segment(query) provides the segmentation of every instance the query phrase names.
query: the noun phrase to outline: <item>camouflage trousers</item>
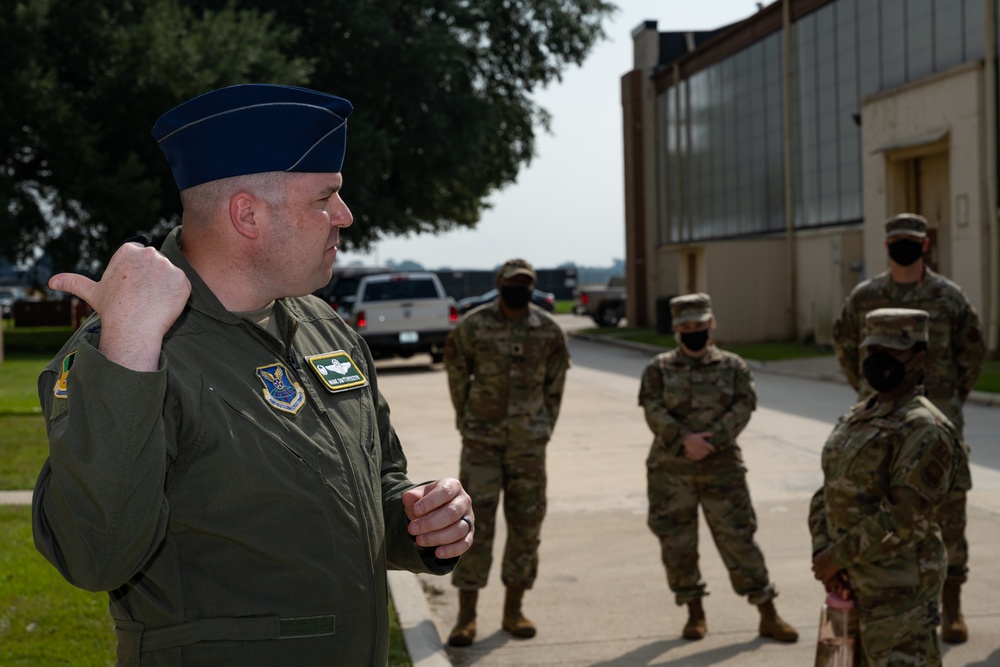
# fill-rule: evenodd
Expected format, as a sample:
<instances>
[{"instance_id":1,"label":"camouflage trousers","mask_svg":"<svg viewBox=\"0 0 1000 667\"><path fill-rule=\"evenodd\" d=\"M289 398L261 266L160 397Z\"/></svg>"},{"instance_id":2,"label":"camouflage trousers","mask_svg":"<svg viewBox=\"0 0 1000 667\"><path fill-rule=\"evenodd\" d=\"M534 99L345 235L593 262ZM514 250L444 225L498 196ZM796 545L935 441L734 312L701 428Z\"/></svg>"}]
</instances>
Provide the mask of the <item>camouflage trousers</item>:
<instances>
[{"instance_id":1,"label":"camouflage trousers","mask_svg":"<svg viewBox=\"0 0 1000 667\"><path fill-rule=\"evenodd\" d=\"M859 607L859 631L864 659L863 664L868 667L941 667L942 663L939 640L936 629L939 619L936 596L934 599L922 602L902 612L886 615L872 614Z\"/></svg>"},{"instance_id":2,"label":"camouflage trousers","mask_svg":"<svg viewBox=\"0 0 1000 667\"><path fill-rule=\"evenodd\" d=\"M966 508L966 499L967 491L972 488L971 471L967 460L958 471L952 490L939 504L934 515L941 528L942 536L948 555L948 578L957 583L963 583L967 580L968 568L968 543L965 535L967 519ZM951 403L940 400L934 400L935 405L945 414L961 434L964 426L964 417L960 403L956 399Z\"/></svg>"},{"instance_id":3,"label":"camouflage trousers","mask_svg":"<svg viewBox=\"0 0 1000 667\"><path fill-rule=\"evenodd\" d=\"M935 512L935 517L941 528L942 535L947 551L948 564L947 578L958 583L963 583L967 580L968 568L968 544L965 534L967 520L966 513L966 490L953 490L941 501Z\"/></svg>"},{"instance_id":4,"label":"camouflage trousers","mask_svg":"<svg viewBox=\"0 0 1000 667\"><path fill-rule=\"evenodd\" d=\"M679 606L707 595L706 588L699 569L698 538L698 508L700 504L716 545L728 570L732 586L737 594L747 597L751 604L758 605L772 600L777 594L770 582L762 553L754 539L757 524L744 472L738 471L700 475L676 474L652 467L647 467L649 510L648 525L661 544L661 558L666 570L668 584Z\"/></svg>"},{"instance_id":5,"label":"camouflage trousers","mask_svg":"<svg viewBox=\"0 0 1000 667\"><path fill-rule=\"evenodd\" d=\"M508 534L502 561L501 578L505 586L531 588L537 576L541 526L546 510L546 481L545 462L546 440L501 444L493 444L463 440L460 473L460 480L472 499L476 528L473 545L462 557L452 575L453 586L465 590L476 590L486 586L492 562L496 517L501 491Z\"/></svg>"}]
</instances>

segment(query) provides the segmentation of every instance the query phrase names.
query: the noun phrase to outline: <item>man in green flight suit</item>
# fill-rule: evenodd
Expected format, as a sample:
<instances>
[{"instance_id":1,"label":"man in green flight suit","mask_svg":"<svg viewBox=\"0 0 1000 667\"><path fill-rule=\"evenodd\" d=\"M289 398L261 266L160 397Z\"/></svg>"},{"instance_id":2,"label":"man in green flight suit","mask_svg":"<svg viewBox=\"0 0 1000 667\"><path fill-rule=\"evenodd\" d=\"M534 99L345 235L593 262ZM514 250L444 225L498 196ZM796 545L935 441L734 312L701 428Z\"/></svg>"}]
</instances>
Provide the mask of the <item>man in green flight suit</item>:
<instances>
[{"instance_id":1,"label":"man in green flight suit","mask_svg":"<svg viewBox=\"0 0 1000 667\"><path fill-rule=\"evenodd\" d=\"M478 590L486 586L491 565L496 513L501 493L508 534L500 576L506 588L502 627L516 638L532 638L537 627L521 613L523 593L532 587L537 575L541 525L546 509L546 448L558 416L570 358L564 332L547 313L529 301L537 277L532 265L524 259L511 259L503 264L497 274L498 299L468 313L446 339L445 360L451 398L456 412L456 425L462 436L460 479L471 495L477 515L476 542L452 574L452 583L460 590L458 620L448 639L450 646L469 646L475 638Z\"/></svg>"},{"instance_id":2,"label":"man in green flight suit","mask_svg":"<svg viewBox=\"0 0 1000 667\"><path fill-rule=\"evenodd\" d=\"M331 95L289 86L250 84L218 89L190 100L163 115L152 128L180 190L184 223L169 234L160 251L128 242L115 253L99 283L71 273L54 276L49 286L81 297L97 310L38 379L51 449L34 491L33 526L36 547L71 583L90 591L108 591L120 665L386 665L388 643L387 568L446 574L473 542L472 502L457 479L443 479L418 486L407 479L405 460L365 342L320 300L307 295L329 281L341 231L354 220L340 194L349 102Z\"/></svg>"},{"instance_id":3,"label":"man in green flight suit","mask_svg":"<svg viewBox=\"0 0 1000 667\"><path fill-rule=\"evenodd\" d=\"M700 504L735 591L760 609L759 635L785 642L796 642L798 631L779 616L773 603L778 591L771 583L761 550L753 537L758 526L746 480L746 468L737 440L756 407L756 396L750 368L740 356L717 348L713 338L715 320L710 297L702 292L671 298L670 307L678 348L655 356L643 371L638 400L654 439L647 462L649 508L648 525L658 539L670 589L678 605L688 606L688 619L681 633L685 639L700 640L708 633L702 599L707 593L698 564L698 508Z\"/></svg>"},{"instance_id":4,"label":"man in green flight suit","mask_svg":"<svg viewBox=\"0 0 1000 667\"><path fill-rule=\"evenodd\" d=\"M928 313L922 310L885 308L866 314L866 336L860 344L864 351L863 374L876 393L854 406L838 421L822 452L824 484L812 498L808 520L813 544L813 572L828 590L855 601L865 664L871 667L936 666L942 665L936 626L940 622L938 601L946 574L947 556L934 508L946 497L966 462L967 452L955 427L923 393L924 368L928 353Z\"/></svg>"},{"instance_id":5,"label":"man in green flight suit","mask_svg":"<svg viewBox=\"0 0 1000 667\"><path fill-rule=\"evenodd\" d=\"M904 212L891 218L885 224L885 240L889 263L888 270L856 286L849 296L834 329L835 350L842 370L862 401L873 391L864 376L859 342L863 339L866 314L878 308L894 307L924 310L930 315L926 366L926 395L962 434L964 423L963 406L981 371L986 356L979 315L958 285L928 268L923 259L930 246L925 217ZM937 516L948 551L948 575L943 591L942 640L958 644L967 640L968 631L961 612L960 587L968 578L968 543L966 537L966 494L973 484L967 462L953 488L937 509Z\"/></svg>"}]
</instances>

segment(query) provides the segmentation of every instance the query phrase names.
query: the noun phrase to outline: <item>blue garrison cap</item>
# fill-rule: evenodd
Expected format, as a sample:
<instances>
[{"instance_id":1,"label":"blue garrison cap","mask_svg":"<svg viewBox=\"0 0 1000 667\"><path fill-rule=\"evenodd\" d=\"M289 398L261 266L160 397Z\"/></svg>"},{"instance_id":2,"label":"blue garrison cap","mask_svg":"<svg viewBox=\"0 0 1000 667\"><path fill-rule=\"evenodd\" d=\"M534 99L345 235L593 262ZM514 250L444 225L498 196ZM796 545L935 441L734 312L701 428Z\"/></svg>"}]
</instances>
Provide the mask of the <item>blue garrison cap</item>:
<instances>
[{"instance_id":1,"label":"blue garrison cap","mask_svg":"<svg viewBox=\"0 0 1000 667\"><path fill-rule=\"evenodd\" d=\"M326 173L339 173L342 169L346 145L346 119L354 108L348 100L305 88L270 84L241 84L214 90L187 101L162 115L153 126L152 134L166 156L180 190L223 178L271 171Z\"/></svg>"}]
</instances>

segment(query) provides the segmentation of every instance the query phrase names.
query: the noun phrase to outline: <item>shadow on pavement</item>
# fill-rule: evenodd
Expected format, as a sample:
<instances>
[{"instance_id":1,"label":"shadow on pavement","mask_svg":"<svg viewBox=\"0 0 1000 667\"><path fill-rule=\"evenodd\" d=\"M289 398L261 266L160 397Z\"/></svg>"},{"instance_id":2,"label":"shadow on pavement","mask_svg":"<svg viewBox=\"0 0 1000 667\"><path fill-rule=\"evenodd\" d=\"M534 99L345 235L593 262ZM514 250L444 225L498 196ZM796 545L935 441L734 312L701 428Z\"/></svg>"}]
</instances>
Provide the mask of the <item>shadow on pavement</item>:
<instances>
[{"instance_id":1,"label":"shadow on pavement","mask_svg":"<svg viewBox=\"0 0 1000 667\"><path fill-rule=\"evenodd\" d=\"M967 663L964 667L995 667L1000 664L1000 648L997 649L983 660L972 663ZM950 648L949 645L942 643L942 658L946 657Z\"/></svg>"},{"instance_id":2,"label":"shadow on pavement","mask_svg":"<svg viewBox=\"0 0 1000 667\"><path fill-rule=\"evenodd\" d=\"M660 665L670 665L674 667L701 667L718 663L748 652L756 651L765 640L757 639L750 641L712 648L700 653L682 658L670 658L669 651L674 648L690 645L688 641L683 639L659 640L628 652L620 657L595 663L590 667L640 667Z\"/></svg>"},{"instance_id":3,"label":"shadow on pavement","mask_svg":"<svg viewBox=\"0 0 1000 667\"><path fill-rule=\"evenodd\" d=\"M509 643L515 642L508 633L502 630L497 630L492 634L476 639L473 645L467 648L457 648L445 646L452 663L456 667L465 667L473 665L489 655L494 651L503 647Z\"/></svg>"}]
</instances>

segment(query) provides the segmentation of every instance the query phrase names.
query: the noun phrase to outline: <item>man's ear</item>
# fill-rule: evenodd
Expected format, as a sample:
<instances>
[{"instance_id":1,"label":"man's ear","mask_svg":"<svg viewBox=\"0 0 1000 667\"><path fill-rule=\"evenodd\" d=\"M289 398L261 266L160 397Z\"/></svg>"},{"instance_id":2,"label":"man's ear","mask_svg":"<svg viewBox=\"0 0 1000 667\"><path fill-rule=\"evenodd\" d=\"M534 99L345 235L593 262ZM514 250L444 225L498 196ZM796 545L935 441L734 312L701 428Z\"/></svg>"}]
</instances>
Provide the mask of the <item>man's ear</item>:
<instances>
[{"instance_id":1,"label":"man's ear","mask_svg":"<svg viewBox=\"0 0 1000 667\"><path fill-rule=\"evenodd\" d=\"M929 236L927 236L923 239L922 246L922 251L926 254L929 249L931 240Z\"/></svg>"},{"instance_id":2,"label":"man's ear","mask_svg":"<svg viewBox=\"0 0 1000 667\"><path fill-rule=\"evenodd\" d=\"M252 239L258 238L261 232L260 225L262 221L260 218L263 201L244 190L231 196L229 203L229 213L230 221L236 231L245 238Z\"/></svg>"}]
</instances>

